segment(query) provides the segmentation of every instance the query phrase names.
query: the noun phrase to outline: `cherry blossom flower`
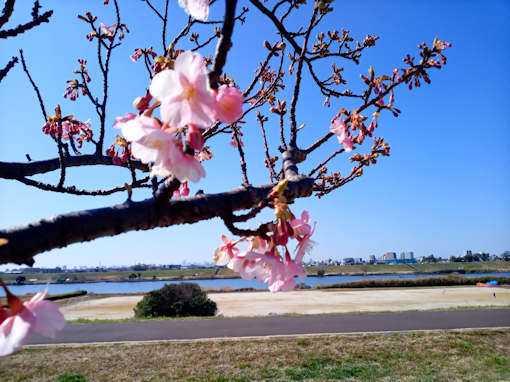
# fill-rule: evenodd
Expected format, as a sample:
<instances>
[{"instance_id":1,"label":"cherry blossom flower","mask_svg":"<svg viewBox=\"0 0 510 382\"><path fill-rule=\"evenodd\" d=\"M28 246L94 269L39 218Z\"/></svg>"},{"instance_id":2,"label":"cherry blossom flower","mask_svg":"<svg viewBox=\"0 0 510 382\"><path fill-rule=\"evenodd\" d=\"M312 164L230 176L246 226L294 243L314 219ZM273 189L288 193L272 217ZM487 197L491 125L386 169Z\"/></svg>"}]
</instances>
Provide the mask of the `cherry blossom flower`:
<instances>
[{"instance_id":1,"label":"cherry blossom flower","mask_svg":"<svg viewBox=\"0 0 510 382\"><path fill-rule=\"evenodd\" d=\"M207 20L209 13L209 0L179 0L179 6L183 8L188 14L195 18L203 21Z\"/></svg>"},{"instance_id":2,"label":"cherry blossom flower","mask_svg":"<svg viewBox=\"0 0 510 382\"><path fill-rule=\"evenodd\" d=\"M242 106L244 98L242 94L237 88L233 87L229 87L223 84L218 90L216 94L216 111L218 120L224 123L231 123L235 122L240 119L243 113Z\"/></svg>"},{"instance_id":3,"label":"cherry blossom flower","mask_svg":"<svg viewBox=\"0 0 510 382\"><path fill-rule=\"evenodd\" d=\"M124 138L131 142L131 151L134 157L138 158L144 163L152 163L151 172L151 176L161 176L165 177L173 175L181 182L189 181L198 182L200 178L205 177L205 171L199 161L189 154L183 153L174 136L175 130L169 129L163 130L161 124L157 119L141 115L123 122L117 122L116 126L121 127Z\"/></svg>"},{"instance_id":4,"label":"cherry blossom flower","mask_svg":"<svg viewBox=\"0 0 510 382\"><path fill-rule=\"evenodd\" d=\"M155 75L150 86L150 92L153 97L161 102L161 116L163 121L174 127L179 128L189 124L193 124L203 128L209 127L215 121L216 111L216 105L214 94L209 85L206 66L203 59L200 54L187 51L180 54L175 61L173 70L170 69L164 70Z\"/></svg>"},{"instance_id":5,"label":"cherry blossom flower","mask_svg":"<svg viewBox=\"0 0 510 382\"><path fill-rule=\"evenodd\" d=\"M24 303L10 292L0 279L0 284L6 292L7 296L9 310L0 308L0 356L4 356L10 354L16 349L21 347L32 332L35 332L47 337L55 338L56 331L62 329L65 325L65 319L55 303L44 299L47 293L48 287L45 290L34 295L30 301Z\"/></svg>"},{"instance_id":6,"label":"cherry blossom flower","mask_svg":"<svg viewBox=\"0 0 510 382\"><path fill-rule=\"evenodd\" d=\"M289 211L287 206L281 203L277 213L279 217L277 223L268 223L269 230L274 235L265 237L255 236L240 239L236 241L230 241L222 235L223 244L215 252L214 258L217 265L227 265L231 269L239 273L242 278L249 279L255 278L264 283L268 283L268 288L271 292L286 291L292 290L295 286L295 277L306 278L306 272L302 263L304 255L312 249L314 242L310 239L315 229L316 222L313 228L309 224L311 220L310 215L307 211L302 212L301 218L295 218ZM298 240L293 260L286 245L290 238ZM244 251L237 249L236 245L241 242L248 242L248 248ZM280 222L287 227L284 233L278 231L278 226ZM285 256L281 255L278 248L284 248Z\"/></svg>"},{"instance_id":7,"label":"cherry blossom flower","mask_svg":"<svg viewBox=\"0 0 510 382\"><path fill-rule=\"evenodd\" d=\"M188 187L188 182L184 182L179 189L173 192L173 198L179 198L188 196L190 191Z\"/></svg>"},{"instance_id":8,"label":"cherry blossom flower","mask_svg":"<svg viewBox=\"0 0 510 382\"><path fill-rule=\"evenodd\" d=\"M239 251L238 249L234 247L236 241L229 241L225 235L222 235L222 240L224 244L215 250L214 256L214 260L217 265L227 265L230 261Z\"/></svg>"},{"instance_id":9,"label":"cherry blossom flower","mask_svg":"<svg viewBox=\"0 0 510 382\"><path fill-rule=\"evenodd\" d=\"M352 138L348 134L348 129L344 123L340 118L336 118L338 119L333 120L330 126L330 133L336 134L339 142L344 148L346 152L350 152L353 148L353 142Z\"/></svg>"},{"instance_id":10,"label":"cherry blossom flower","mask_svg":"<svg viewBox=\"0 0 510 382\"><path fill-rule=\"evenodd\" d=\"M130 112L123 116L121 116L116 118L113 124L113 127L116 128L121 129L124 124L129 121L136 118L138 116L135 114Z\"/></svg>"},{"instance_id":11,"label":"cherry blossom flower","mask_svg":"<svg viewBox=\"0 0 510 382\"><path fill-rule=\"evenodd\" d=\"M99 27L100 27L102 34L103 32L103 37L107 38L110 41L112 41L114 36L114 26L107 26L103 23L100 23Z\"/></svg>"},{"instance_id":12,"label":"cherry blossom flower","mask_svg":"<svg viewBox=\"0 0 510 382\"><path fill-rule=\"evenodd\" d=\"M144 96L140 96L136 98L133 102L133 107L139 111L142 112L146 110L149 106L151 99L152 101L152 97L149 92Z\"/></svg>"},{"instance_id":13,"label":"cherry blossom flower","mask_svg":"<svg viewBox=\"0 0 510 382\"><path fill-rule=\"evenodd\" d=\"M202 149L205 142L201 129L198 126L191 124L188 126L188 130L186 136L186 142L194 149L199 151Z\"/></svg>"}]
</instances>

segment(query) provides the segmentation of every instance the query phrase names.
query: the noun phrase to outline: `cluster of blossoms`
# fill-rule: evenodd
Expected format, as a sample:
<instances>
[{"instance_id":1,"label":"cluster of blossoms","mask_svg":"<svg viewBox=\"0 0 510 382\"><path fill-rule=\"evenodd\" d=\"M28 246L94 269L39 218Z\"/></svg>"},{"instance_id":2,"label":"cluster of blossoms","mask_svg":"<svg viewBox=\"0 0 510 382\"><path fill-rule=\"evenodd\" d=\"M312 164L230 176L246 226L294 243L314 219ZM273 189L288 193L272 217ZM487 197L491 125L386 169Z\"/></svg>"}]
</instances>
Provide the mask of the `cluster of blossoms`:
<instances>
[{"instance_id":1,"label":"cluster of blossoms","mask_svg":"<svg viewBox=\"0 0 510 382\"><path fill-rule=\"evenodd\" d=\"M116 24L109 26L105 25L104 23L100 23L98 31L93 31L85 36L89 41L93 41L95 37L108 40L112 43L115 35L115 30L118 26ZM119 40L121 40L125 37L125 33L129 33L129 30L125 24L121 24L118 28L119 36Z\"/></svg>"},{"instance_id":2,"label":"cluster of blossoms","mask_svg":"<svg viewBox=\"0 0 510 382\"><path fill-rule=\"evenodd\" d=\"M47 293L47 289L34 295L31 300L27 302L23 302L9 291L1 279L0 284L6 292L7 298L7 309L0 306L0 356L4 356L10 354L16 349L21 347L32 332L35 332L47 337L54 338L57 330L61 330L65 325L65 319L55 303L44 299Z\"/></svg>"},{"instance_id":3,"label":"cluster of blossoms","mask_svg":"<svg viewBox=\"0 0 510 382\"><path fill-rule=\"evenodd\" d=\"M214 258L216 265L226 265L231 269L240 274L242 278L249 279L255 278L264 283L268 283L269 290L272 292L293 290L295 286L295 277L306 278L306 272L302 262L304 255L312 249L314 242L310 239L315 229L315 223L313 229L310 223L310 214L305 210L300 218L296 218L290 210L283 195L287 182L282 180L273 190L270 196L276 217L276 222L267 223L261 226L264 234L229 241L226 237L222 236L224 244L215 250ZM297 241L293 260L287 246L291 238ZM247 249L243 251L235 246L242 242L247 243Z\"/></svg>"},{"instance_id":4,"label":"cluster of blossoms","mask_svg":"<svg viewBox=\"0 0 510 382\"><path fill-rule=\"evenodd\" d=\"M172 175L182 182L190 181L196 182L206 174L200 162L194 155L194 150L201 151L204 145L203 130L209 127L216 121L227 123L234 123L242 116L243 94L236 88L224 85L216 90L210 87L206 66L202 57L197 53L187 51L179 54L173 63L173 69L167 69L155 74L149 88L150 94L137 98L134 102L134 107L139 111L138 115L130 113L117 119L114 126L121 129L125 139L131 143L131 154L145 163L151 163L151 175L167 177ZM152 116L152 112L159 105L161 120ZM154 105L149 104L154 100Z\"/></svg>"},{"instance_id":5,"label":"cluster of blossoms","mask_svg":"<svg viewBox=\"0 0 510 382\"><path fill-rule=\"evenodd\" d=\"M67 80L67 84L66 90L63 96L66 98L69 96L71 101L75 101L79 97L80 91L83 96L87 95L87 90L86 83L89 83L91 80L90 76L86 67L87 61L83 59L78 59L78 63L80 64L80 68L72 72L81 75L84 82L82 83L77 79Z\"/></svg>"},{"instance_id":6,"label":"cluster of blossoms","mask_svg":"<svg viewBox=\"0 0 510 382\"><path fill-rule=\"evenodd\" d=\"M74 119L72 115L62 117L61 111L58 105L55 110L56 114L47 118L47 122L43 125L42 129L43 133L47 134L55 138L59 136L66 141L70 141L74 145L81 149L83 141L90 142L93 137L93 133L90 127L90 121L82 122Z\"/></svg>"},{"instance_id":7,"label":"cluster of blossoms","mask_svg":"<svg viewBox=\"0 0 510 382\"><path fill-rule=\"evenodd\" d=\"M106 151L106 155L112 157L113 163L117 165L127 162L128 158L128 155L130 155L130 150L127 141L123 138L117 135L115 141Z\"/></svg>"},{"instance_id":8,"label":"cluster of blossoms","mask_svg":"<svg viewBox=\"0 0 510 382\"><path fill-rule=\"evenodd\" d=\"M349 112L342 108L332 120L330 127L330 132L336 135L340 144L343 146L346 152L350 152L353 148L355 143L362 144L366 136L372 137L372 133L377 126L377 117L379 116L379 112L374 113L374 118L368 127L364 124L367 117L360 114L355 110ZM344 120L342 117L344 114L348 117ZM354 135L356 130L358 133Z\"/></svg>"},{"instance_id":9,"label":"cluster of blossoms","mask_svg":"<svg viewBox=\"0 0 510 382\"><path fill-rule=\"evenodd\" d=\"M136 48L133 54L129 56L130 58L133 62L137 62L139 58L140 58L144 55L150 55L153 59L158 55L151 49L153 49L152 46L146 49L138 48Z\"/></svg>"}]
</instances>

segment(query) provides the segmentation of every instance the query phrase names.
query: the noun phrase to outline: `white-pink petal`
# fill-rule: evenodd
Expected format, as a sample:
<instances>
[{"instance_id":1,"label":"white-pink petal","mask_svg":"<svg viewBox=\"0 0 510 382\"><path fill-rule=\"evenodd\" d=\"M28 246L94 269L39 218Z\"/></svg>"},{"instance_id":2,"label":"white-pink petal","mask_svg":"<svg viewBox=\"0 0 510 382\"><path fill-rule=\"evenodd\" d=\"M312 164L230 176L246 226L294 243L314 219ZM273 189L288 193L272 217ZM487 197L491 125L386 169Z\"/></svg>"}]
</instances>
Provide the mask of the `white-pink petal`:
<instances>
[{"instance_id":1,"label":"white-pink petal","mask_svg":"<svg viewBox=\"0 0 510 382\"><path fill-rule=\"evenodd\" d=\"M179 5L190 15L195 18L203 21L207 20L209 13L209 0L179 0Z\"/></svg>"},{"instance_id":2,"label":"white-pink petal","mask_svg":"<svg viewBox=\"0 0 510 382\"><path fill-rule=\"evenodd\" d=\"M3 321L0 327L0 356L4 356L10 354L15 350L23 345L30 333L32 324L34 323L33 318L28 311L28 314L12 316Z\"/></svg>"},{"instance_id":3,"label":"white-pink petal","mask_svg":"<svg viewBox=\"0 0 510 382\"><path fill-rule=\"evenodd\" d=\"M181 89L178 79L178 75L175 71L171 70L163 70L155 75L152 80L149 89L151 96L159 100L162 100L169 97L174 97L180 93ZM174 84L174 86L168 86L168 84Z\"/></svg>"},{"instance_id":4,"label":"white-pink petal","mask_svg":"<svg viewBox=\"0 0 510 382\"><path fill-rule=\"evenodd\" d=\"M61 330L64 328L66 321L63 315L58 308L58 307L53 301L43 300L38 302L30 309L35 317L35 324L32 329L36 332L46 337L55 338L56 335L56 331Z\"/></svg>"}]
</instances>

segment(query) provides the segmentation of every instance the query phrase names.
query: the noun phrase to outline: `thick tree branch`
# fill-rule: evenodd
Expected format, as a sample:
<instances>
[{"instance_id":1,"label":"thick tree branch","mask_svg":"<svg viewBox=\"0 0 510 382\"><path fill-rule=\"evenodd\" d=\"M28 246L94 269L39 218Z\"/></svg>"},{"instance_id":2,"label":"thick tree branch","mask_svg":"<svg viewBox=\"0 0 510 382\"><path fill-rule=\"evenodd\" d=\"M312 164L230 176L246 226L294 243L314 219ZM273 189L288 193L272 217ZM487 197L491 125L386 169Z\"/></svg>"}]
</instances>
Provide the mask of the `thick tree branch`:
<instances>
[{"instance_id":1,"label":"thick tree branch","mask_svg":"<svg viewBox=\"0 0 510 382\"><path fill-rule=\"evenodd\" d=\"M14 179L21 178L38 174L42 174L60 169L59 157L51 159L38 161L32 161L27 163L17 162L0 162L0 178L9 179ZM79 155L66 157L66 167L73 167L93 165L107 165L127 167L127 164L123 163L117 165L113 163L112 158L108 156L88 155ZM137 160L133 160L132 164L134 168L147 172L149 171L148 166Z\"/></svg>"},{"instance_id":2,"label":"thick tree branch","mask_svg":"<svg viewBox=\"0 0 510 382\"><path fill-rule=\"evenodd\" d=\"M199 195L189 198L173 200L164 206L159 205L153 198L138 202L128 202L110 207L82 211L55 216L21 226L0 231L0 238L5 238L8 242L0 247L0 264L12 263L32 265L36 254L75 243L89 241L97 238L116 235L135 230L147 230L159 227L166 227L181 224L190 224L220 216L233 211L243 210L255 207L267 198L268 193L273 189L274 184L255 187L243 187L224 193L204 195ZM291 201L296 198L311 196L314 182L313 178L301 177L296 180L290 180L285 191L285 196Z\"/></svg>"},{"instance_id":3,"label":"thick tree branch","mask_svg":"<svg viewBox=\"0 0 510 382\"><path fill-rule=\"evenodd\" d=\"M226 5L224 21L221 32L221 36L218 42L212 71L209 74L209 81L212 88L217 88L217 83L227 59L227 54L232 45L231 37L232 35L236 17L235 16L235 12L237 0L226 0Z\"/></svg>"}]
</instances>

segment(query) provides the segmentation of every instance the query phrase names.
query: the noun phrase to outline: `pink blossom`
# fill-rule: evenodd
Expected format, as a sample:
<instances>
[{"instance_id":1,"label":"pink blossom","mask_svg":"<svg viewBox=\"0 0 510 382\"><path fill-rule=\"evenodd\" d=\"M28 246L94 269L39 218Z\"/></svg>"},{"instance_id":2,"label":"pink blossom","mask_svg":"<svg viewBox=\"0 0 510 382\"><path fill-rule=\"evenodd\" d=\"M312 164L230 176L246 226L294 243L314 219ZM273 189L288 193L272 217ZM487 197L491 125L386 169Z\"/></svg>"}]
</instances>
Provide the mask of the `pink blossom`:
<instances>
[{"instance_id":1,"label":"pink blossom","mask_svg":"<svg viewBox=\"0 0 510 382\"><path fill-rule=\"evenodd\" d=\"M125 139L131 142L131 151L133 155L144 163L152 163L151 172L151 176L161 176L165 177L173 175L181 182L189 181L198 182L200 178L205 177L205 171L199 161L189 154L183 153L174 136L173 131L163 130L158 120L154 118L148 117L142 115L124 122L119 122L122 129L122 133Z\"/></svg>"},{"instance_id":2,"label":"pink blossom","mask_svg":"<svg viewBox=\"0 0 510 382\"><path fill-rule=\"evenodd\" d=\"M193 124L203 128L209 127L215 120L215 103L214 94L209 85L207 71L202 55L187 51L180 54L175 61L174 66L174 70L164 70L155 75L150 86L150 92L154 98L161 102L161 116L163 121L174 127L179 128L189 124Z\"/></svg>"},{"instance_id":3,"label":"pink blossom","mask_svg":"<svg viewBox=\"0 0 510 382\"><path fill-rule=\"evenodd\" d=\"M184 182L178 190L174 191L173 196L173 198L179 198L188 196L189 194L188 182Z\"/></svg>"},{"instance_id":4,"label":"pink blossom","mask_svg":"<svg viewBox=\"0 0 510 382\"><path fill-rule=\"evenodd\" d=\"M195 158L199 160L201 162L212 159L214 155L213 154L210 150L209 147L205 146L207 147L203 147L201 151L196 153L195 156Z\"/></svg>"},{"instance_id":5,"label":"pink blossom","mask_svg":"<svg viewBox=\"0 0 510 382\"><path fill-rule=\"evenodd\" d=\"M65 318L59 310L56 304L50 301L44 300L48 287L45 290L34 295L30 301L24 303L17 297L12 294L0 280L0 282L7 294L9 310L0 308L0 356L8 355L16 349L21 347L32 332L35 332L47 337L55 338L56 331L62 329L65 325Z\"/></svg>"},{"instance_id":6,"label":"pink blossom","mask_svg":"<svg viewBox=\"0 0 510 382\"><path fill-rule=\"evenodd\" d=\"M218 90L216 96L216 105L217 119L224 123L233 123L240 119L243 113L242 106L244 98L242 94L237 88L233 87L229 87L223 84Z\"/></svg>"},{"instance_id":7,"label":"pink blossom","mask_svg":"<svg viewBox=\"0 0 510 382\"><path fill-rule=\"evenodd\" d=\"M290 236L293 236L293 231L292 227L287 220L283 219L278 219L276 224L276 228L273 235L273 241L275 245L286 245Z\"/></svg>"},{"instance_id":8,"label":"pink blossom","mask_svg":"<svg viewBox=\"0 0 510 382\"><path fill-rule=\"evenodd\" d=\"M190 124L186 135L186 142L194 149L199 151L202 149L205 142L202 132L200 128L192 124Z\"/></svg>"},{"instance_id":9,"label":"pink blossom","mask_svg":"<svg viewBox=\"0 0 510 382\"><path fill-rule=\"evenodd\" d=\"M127 113L126 115L122 116L116 118L113 124L113 127L116 128L121 129L125 123L137 117L137 115L133 113Z\"/></svg>"},{"instance_id":10,"label":"pink blossom","mask_svg":"<svg viewBox=\"0 0 510 382\"><path fill-rule=\"evenodd\" d=\"M135 48L133 55L128 56L130 57L130 58L133 62L137 62L139 58L143 55L143 50L140 48Z\"/></svg>"},{"instance_id":11,"label":"pink blossom","mask_svg":"<svg viewBox=\"0 0 510 382\"><path fill-rule=\"evenodd\" d=\"M296 218L292 219L290 222L290 224L294 231L294 234L297 235L301 236L308 235L311 233L311 226L308 224L311 220L309 212L305 210L306 211L303 211L300 219Z\"/></svg>"},{"instance_id":12,"label":"pink blossom","mask_svg":"<svg viewBox=\"0 0 510 382\"><path fill-rule=\"evenodd\" d=\"M346 152L350 152L353 148L353 143L352 139L348 134L348 129L344 123L340 118L336 118L338 119L333 120L330 126L330 133L336 134L339 142L344 148Z\"/></svg>"},{"instance_id":13,"label":"pink blossom","mask_svg":"<svg viewBox=\"0 0 510 382\"><path fill-rule=\"evenodd\" d=\"M136 98L133 102L133 107L139 111L142 112L146 110L149 106L151 99L152 101L152 97L149 92L144 96L140 96Z\"/></svg>"},{"instance_id":14,"label":"pink blossom","mask_svg":"<svg viewBox=\"0 0 510 382\"><path fill-rule=\"evenodd\" d=\"M103 23L100 23L99 27L100 27L102 34L103 32L103 37L104 37L111 41L113 40L114 32L113 26L107 26Z\"/></svg>"},{"instance_id":15,"label":"pink blossom","mask_svg":"<svg viewBox=\"0 0 510 382\"><path fill-rule=\"evenodd\" d=\"M214 256L214 260L217 265L225 265L229 263L231 259L235 257L235 255L240 251L234 247L234 241L229 241L225 235L222 235L222 240L224 244L215 250Z\"/></svg>"},{"instance_id":16,"label":"pink blossom","mask_svg":"<svg viewBox=\"0 0 510 382\"><path fill-rule=\"evenodd\" d=\"M203 21L207 20L209 13L209 0L179 0L179 6L184 8L185 12L195 18Z\"/></svg>"}]
</instances>

